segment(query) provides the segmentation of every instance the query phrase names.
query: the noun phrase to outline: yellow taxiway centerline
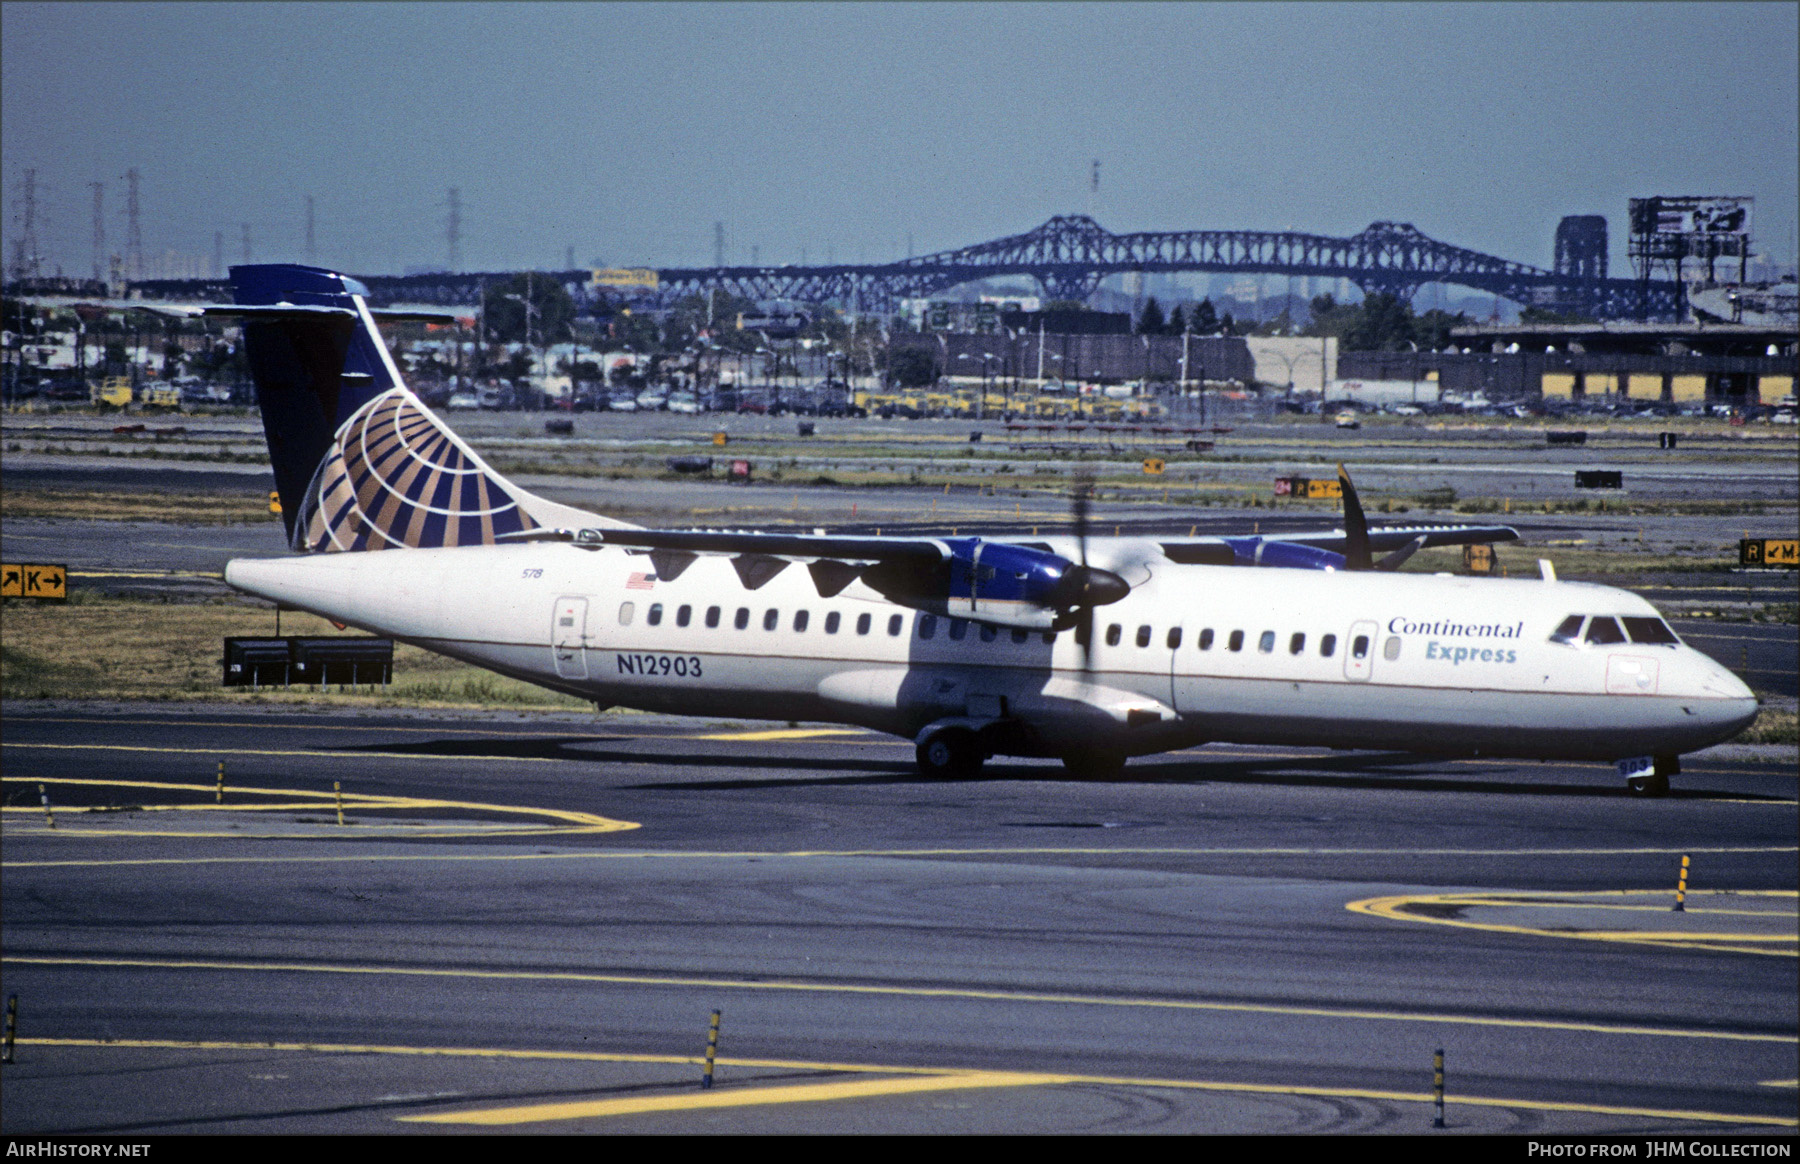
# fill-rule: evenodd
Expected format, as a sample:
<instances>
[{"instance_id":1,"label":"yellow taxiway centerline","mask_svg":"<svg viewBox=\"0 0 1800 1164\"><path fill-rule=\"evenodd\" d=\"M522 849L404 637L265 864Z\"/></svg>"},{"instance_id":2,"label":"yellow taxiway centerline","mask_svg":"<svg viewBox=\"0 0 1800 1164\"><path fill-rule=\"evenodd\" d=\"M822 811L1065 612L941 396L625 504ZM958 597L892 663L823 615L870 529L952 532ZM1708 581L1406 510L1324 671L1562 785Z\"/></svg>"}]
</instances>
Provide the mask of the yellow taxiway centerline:
<instances>
[{"instance_id":1,"label":"yellow taxiway centerline","mask_svg":"<svg viewBox=\"0 0 1800 1164\"><path fill-rule=\"evenodd\" d=\"M955 1087L1056 1085L1073 1084L1222 1093L1285 1095L1426 1104L1434 1102L1431 1094L1361 1088L1073 1074L1035 1074L971 1071L964 1069L737 1058L719 1058L714 1062L720 1067L885 1075L901 1078L880 1081L870 1095L899 1094L897 1084L910 1077L934 1084L925 1090L944 1090L943 1080ZM112 1049L151 1049L413 1056L446 1058L599 1062L699 1066L701 1061L691 1056L595 1052L470 1048L441 1048L386 1045L146 1039L21 1038L18 1046ZM1800 1120L1791 1117L1475 1096L1453 1095L1449 1105L1784 1127L1800 1127ZM747 1092L808 1092L834 1084L785 1088L749 1087ZM456 1118L432 1117L433 1122L476 1122L463 1117L483 1113L453 1113ZM710 1093L690 1092L672 1099L690 1100ZM686 1101L663 1110L705 1106ZM815 1099L848 1098L821 1094ZM564 1105L539 1105L540 1110ZM732 1094L728 1087L716 1094ZM759 1102L780 1102L766 1097Z\"/></svg>"},{"instance_id":2,"label":"yellow taxiway centerline","mask_svg":"<svg viewBox=\"0 0 1800 1164\"><path fill-rule=\"evenodd\" d=\"M977 1088L1033 1086L1074 1082L1070 1076L993 1072L968 1072L929 1076L785 1086L709 1090L665 1095L482 1109L436 1114L397 1117L403 1122L497 1126L645 1113L826 1101Z\"/></svg>"},{"instance_id":3,"label":"yellow taxiway centerline","mask_svg":"<svg viewBox=\"0 0 1800 1164\"><path fill-rule=\"evenodd\" d=\"M1800 934L1794 931L1762 934L1660 928L1652 930L1590 929L1515 925L1414 912L1415 906L1496 909L1613 909L1643 912L1647 907L1578 900L1609 895L1603 892L1535 892L1529 893L1510 892L1476 893L1407 894L1356 900L1345 905L1349 911L1390 920L1439 925L1482 931L1581 940L1650 945L1681 949L1794 957L1800 955ZM1800 892L1789 890L1689 890L1688 899L1764 897L1800 900ZM1684 915L1712 915L1761 916L1784 922L1793 920L1786 912L1726 911L1695 908ZM1670 902L1675 893L1665 890L1614 891L1618 897L1654 897ZM1779 943L1795 945L1791 950L1729 943ZM1674 916L1672 908L1665 906L1655 911L1666 917Z\"/></svg>"},{"instance_id":4,"label":"yellow taxiway centerline","mask_svg":"<svg viewBox=\"0 0 1800 1164\"><path fill-rule=\"evenodd\" d=\"M365 810L386 809L410 810L445 809L493 813L504 816L546 817L562 823L545 829L488 833L493 836L609 832L637 829L641 825L579 811L347 792L342 794L346 805ZM231 786L232 796L284 796L305 798L298 802L274 805L210 804L139 806L143 811L205 811L218 812L295 810L330 811L336 806L332 795L319 790ZM108 779L0 776L0 783L6 783L129 788L216 794L217 785ZM41 810L25 805L3 806L4 813L34 814ZM114 830L97 830L93 833L76 832L70 835L138 835ZM198 835L219 837L225 834L179 834L159 831L142 834L154 836ZM409 831L408 836L430 836L429 831Z\"/></svg>"}]
</instances>

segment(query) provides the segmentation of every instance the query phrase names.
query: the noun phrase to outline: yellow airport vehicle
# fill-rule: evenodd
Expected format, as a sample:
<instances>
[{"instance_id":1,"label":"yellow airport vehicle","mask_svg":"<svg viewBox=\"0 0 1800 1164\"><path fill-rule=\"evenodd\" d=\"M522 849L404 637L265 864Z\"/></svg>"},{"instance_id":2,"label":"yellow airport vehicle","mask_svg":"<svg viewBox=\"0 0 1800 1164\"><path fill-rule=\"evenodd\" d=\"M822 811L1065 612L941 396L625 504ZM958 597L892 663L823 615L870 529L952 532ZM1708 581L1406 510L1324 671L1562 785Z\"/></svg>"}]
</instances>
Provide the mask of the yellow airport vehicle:
<instances>
[{"instance_id":1,"label":"yellow airport vehicle","mask_svg":"<svg viewBox=\"0 0 1800 1164\"><path fill-rule=\"evenodd\" d=\"M90 391L91 403L98 405L103 404L121 408L131 403L134 397L131 382L128 377L110 377L91 387Z\"/></svg>"}]
</instances>

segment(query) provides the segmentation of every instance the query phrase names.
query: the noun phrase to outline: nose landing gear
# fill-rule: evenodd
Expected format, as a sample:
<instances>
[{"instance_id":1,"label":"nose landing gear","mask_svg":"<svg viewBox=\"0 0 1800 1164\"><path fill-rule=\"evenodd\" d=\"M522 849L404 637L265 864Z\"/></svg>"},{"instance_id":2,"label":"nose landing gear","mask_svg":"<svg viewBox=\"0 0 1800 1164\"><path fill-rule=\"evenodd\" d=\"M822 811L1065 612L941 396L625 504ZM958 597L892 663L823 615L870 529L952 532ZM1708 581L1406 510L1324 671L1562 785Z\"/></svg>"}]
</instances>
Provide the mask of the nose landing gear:
<instances>
[{"instance_id":1,"label":"nose landing gear","mask_svg":"<svg viewBox=\"0 0 1800 1164\"><path fill-rule=\"evenodd\" d=\"M1646 797L1662 797L1668 794L1670 777L1680 773L1679 757L1671 755L1661 755L1652 757L1639 757L1618 762L1618 769L1625 778L1628 790L1634 795Z\"/></svg>"}]
</instances>

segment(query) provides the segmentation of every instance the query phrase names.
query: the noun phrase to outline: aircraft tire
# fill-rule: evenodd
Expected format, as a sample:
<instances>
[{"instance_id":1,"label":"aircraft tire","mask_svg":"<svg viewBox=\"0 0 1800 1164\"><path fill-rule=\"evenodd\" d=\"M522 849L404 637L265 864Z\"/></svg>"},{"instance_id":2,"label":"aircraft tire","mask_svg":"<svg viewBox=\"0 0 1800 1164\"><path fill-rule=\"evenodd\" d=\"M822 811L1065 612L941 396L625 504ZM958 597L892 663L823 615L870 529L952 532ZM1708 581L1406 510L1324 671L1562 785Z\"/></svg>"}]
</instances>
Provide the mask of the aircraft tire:
<instances>
[{"instance_id":1,"label":"aircraft tire","mask_svg":"<svg viewBox=\"0 0 1800 1164\"><path fill-rule=\"evenodd\" d=\"M1065 768L1074 778L1086 780L1109 780L1118 778L1124 769L1126 758L1122 753L1106 751L1079 751L1065 754L1062 759Z\"/></svg>"},{"instance_id":2,"label":"aircraft tire","mask_svg":"<svg viewBox=\"0 0 1800 1164\"><path fill-rule=\"evenodd\" d=\"M1660 772L1633 777L1627 781L1629 791L1634 795L1649 798L1666 796L1669 790L1669 781L1668 776Z\"/></svg>"},{"instance_id":3,"label":"aircraft tire","mask_svg":"<svg viewBox=\"0 0 1800 1164\"><path fill-rule=\"evenodd\" d=\"M931 734L916 747L917 764L922 774L931 779L965 779L978 773L985 758L975 734L967 729L951 728Z\"/></svg>"}]
</instances>

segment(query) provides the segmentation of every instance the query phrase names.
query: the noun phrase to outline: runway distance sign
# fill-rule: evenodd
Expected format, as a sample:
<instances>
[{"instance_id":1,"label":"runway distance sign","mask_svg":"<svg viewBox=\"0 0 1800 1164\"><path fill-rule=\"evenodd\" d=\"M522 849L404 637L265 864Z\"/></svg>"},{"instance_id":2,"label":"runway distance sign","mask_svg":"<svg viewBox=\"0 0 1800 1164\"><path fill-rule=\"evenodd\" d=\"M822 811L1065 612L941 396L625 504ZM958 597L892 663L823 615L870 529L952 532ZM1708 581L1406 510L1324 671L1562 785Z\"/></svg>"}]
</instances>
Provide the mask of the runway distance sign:
<instances>
[{"instance_id":1,"label":"runway distance sign","mask_svg":"<svg viewBox=\"0 0 1800 1164\"><path fill-rule=\"evenodd\" d=\"M0 597L16 597L60 601L67 600L67 568L63 565L35 564L6 564L0 567Z\"/></svg>"},{"instance_id":2,"label":"runway distance sign","mask_svg":"<svg viewBox=\"0 0 1800 1164\"><path fill-rule=\"evenodd\" d=\"M1800 568L1800 539L1747 539L1740 539L1740 565L1748 567L1777 567Z\"/></svg>"}]
</instances>

